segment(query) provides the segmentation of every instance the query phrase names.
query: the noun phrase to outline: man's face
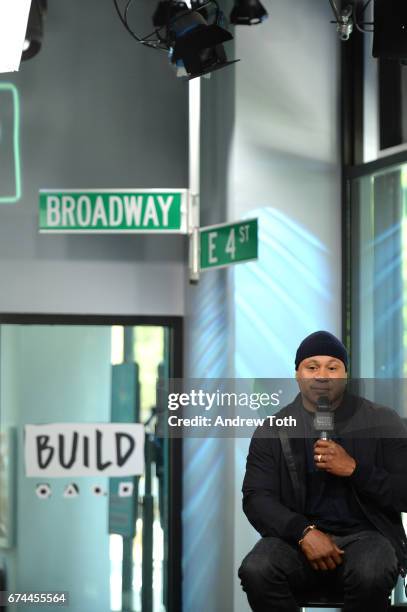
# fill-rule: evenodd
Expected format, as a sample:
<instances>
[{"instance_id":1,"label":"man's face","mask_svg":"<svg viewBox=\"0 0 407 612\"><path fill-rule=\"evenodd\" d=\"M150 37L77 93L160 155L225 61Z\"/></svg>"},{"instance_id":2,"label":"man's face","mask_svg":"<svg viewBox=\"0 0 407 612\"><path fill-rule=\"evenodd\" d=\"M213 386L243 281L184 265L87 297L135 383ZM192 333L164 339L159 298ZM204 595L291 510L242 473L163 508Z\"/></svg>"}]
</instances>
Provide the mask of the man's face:
<instances>
[{"instance_id":1,"label":"man's face","mask_svg":"<svg viewBox=\"0 0 407 612\"><path fill-rule=\"evenodd\" d=\"M296 374L297 381L304 401L304 405L308 408L315 408L319 397L324 396L328 397L329 401L334 409L340 402L346 386L347 373L343 361L330 356L314 356L304 359L299 365Z\"/></svg>"}]
</instances>

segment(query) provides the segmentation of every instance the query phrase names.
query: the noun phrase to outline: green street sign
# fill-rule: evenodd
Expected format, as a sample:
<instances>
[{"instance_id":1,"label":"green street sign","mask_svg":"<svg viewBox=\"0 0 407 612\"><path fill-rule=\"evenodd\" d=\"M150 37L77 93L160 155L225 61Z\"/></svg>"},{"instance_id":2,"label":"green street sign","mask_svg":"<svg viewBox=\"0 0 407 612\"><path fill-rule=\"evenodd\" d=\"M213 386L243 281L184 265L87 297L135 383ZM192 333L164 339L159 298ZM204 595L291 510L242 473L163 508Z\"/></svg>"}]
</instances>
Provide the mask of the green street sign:
<instances>
[{"instance_id":1,"label":"green street sign","mask_svg":"<svg viewBox=\"0 0 407 612\"><path fill-rule=\"evenodd\" d=\"M132 190L120 189L117 190L71 190L67 191L53 190L41 190L39 194L39 232L56 233L187 233L187 189L136 189Z\"/></svg>"},{"instance_id":2,"label":"green street sign","mask_svg":"<svg viewBox=\"0 0 407 612\"><path fill-rule=\"evenodd\" d=\"M230 224L224 224L211 226L200 229L200 266L201 270L223 267L242 262L257 259L258 255L258 219L251 219L246 221Z\"/></svg>"}]
</instances>

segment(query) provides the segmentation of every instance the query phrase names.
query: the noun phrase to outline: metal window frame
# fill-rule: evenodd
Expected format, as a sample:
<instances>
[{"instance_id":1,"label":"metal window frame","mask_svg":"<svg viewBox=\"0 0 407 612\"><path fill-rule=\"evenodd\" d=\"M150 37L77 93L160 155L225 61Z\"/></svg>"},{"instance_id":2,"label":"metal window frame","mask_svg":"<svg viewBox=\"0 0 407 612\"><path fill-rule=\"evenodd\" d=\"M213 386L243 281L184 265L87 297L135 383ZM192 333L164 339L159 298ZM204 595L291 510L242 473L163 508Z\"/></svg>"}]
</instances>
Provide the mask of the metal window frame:
<instances>
[{"instance_id":1,"label":"metal window frame","mask_svg":"<svg viewBox=\"0 0 407 612\"><path fill-rule=\"evenodd\" d=\"M352 310L352 289L356 281L352 273L352 246L358 234L357 220L352 216L351 199L352 180L383 171L407 162L407 147L392 148L387 151L383 150L378 158L369 162L363 162L364 130L364 45L363 34L356 30L347 42L341 43L340 75L341 89L340 101L341 115L341 193L342 209L341 214L342 232L342 338L349 351L350 357L350 376L352 372L352 353L357 353L358 347L352 345L352 324L356 324ZM384 82L379 88L379 92L382 114L384 96L383 92Z\"/></svg>"},{"instance_id":2,"label":"metal window frame","mask_svg":"<svg viewBox=\"0 0 407 612\"><path fill-rule=\"evenodd\" d=\"M350 357L350 364L352 364L351 322L352 316L351 307L352 285L351 250L352 233L351 226L350 183L349 170L355 166L363 164L363 110L364 102L363 93L364 53L363 36L359 31L355 31L347 42L341 42L340 69L340 85L341 89L340 102L341 148L341 196L342 208L341 212L342 252L342 338L349 351Z\"/></svg>"}]
</instances>

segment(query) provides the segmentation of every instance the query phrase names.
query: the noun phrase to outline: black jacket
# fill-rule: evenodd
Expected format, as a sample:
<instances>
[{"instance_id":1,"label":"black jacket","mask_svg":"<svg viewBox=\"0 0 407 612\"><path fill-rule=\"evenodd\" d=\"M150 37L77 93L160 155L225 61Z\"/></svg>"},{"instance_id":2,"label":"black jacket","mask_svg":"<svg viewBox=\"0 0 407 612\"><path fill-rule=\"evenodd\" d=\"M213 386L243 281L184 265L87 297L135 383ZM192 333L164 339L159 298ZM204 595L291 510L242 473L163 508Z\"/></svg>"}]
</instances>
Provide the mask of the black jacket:
<instances>
[{"instance_id":1,"label":"black jacket","mask_svg":"<svg viewBox=\"0 0 407 612\"><path fill-rule=\"evenodd\" d=\"M394 546L399 562L400 571L404 576L407 571L407 541L401 519L401 512L407 512L407 430L399 416L391 409L379 406L365 399L345 394L343 402L335 412L335 419L346 416L346 423L342 418L341 444L357 463L355 471L349 478L353 492L367 518ZM306 498L306 462L304 435L301 412L304 408L299 394L294 402L278 412L277 417L294 416L298 425L294 428L279 428L271 426L268 420L255 431L250 444L243 486L243 509L253 527L263 536L276 536L292 542L298 542L304 529L310 522L304 514Z\"/></svg>"}]
</instances>

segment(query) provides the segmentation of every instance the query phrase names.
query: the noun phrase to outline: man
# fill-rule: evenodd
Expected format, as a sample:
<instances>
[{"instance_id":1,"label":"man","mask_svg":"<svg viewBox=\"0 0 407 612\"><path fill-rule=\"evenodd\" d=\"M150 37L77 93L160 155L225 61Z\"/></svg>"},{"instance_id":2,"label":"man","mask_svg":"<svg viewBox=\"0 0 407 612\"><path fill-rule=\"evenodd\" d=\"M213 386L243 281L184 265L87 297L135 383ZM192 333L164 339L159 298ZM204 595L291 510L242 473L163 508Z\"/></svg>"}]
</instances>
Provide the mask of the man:
<instances>
[{"instance_id":1,"label":"man","mask_svg":"<svg viewBox=\"0 0 407 612\"><path fill-rule=\"evenodd\" d=\"M266 420L264 425L257 429L251 441L243 487L243 509L249 520L262 537L243 561L238 573L251 607L255 612L297 612L300 593L319 590L332 585L343 593L346 612L381 612L387 609L389 596L400 572L404 575L407 564L407 544L400 513L407 510L407 433L401 420L394 411L376 405L362 398L351 395L346 391L348 358L344 345L331 333L319 331L305 338L297 350L295 366L300 393L293 403L280 410L279 417L292 415L298 424L292 435L282 428L276 434ZM315 411L321 396L327 397L334 416L335 427L331 440L320 440L314 426Z\"/></svg>"}]
</instances>

